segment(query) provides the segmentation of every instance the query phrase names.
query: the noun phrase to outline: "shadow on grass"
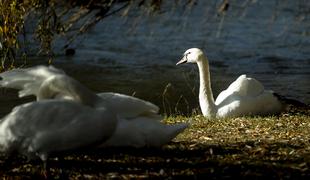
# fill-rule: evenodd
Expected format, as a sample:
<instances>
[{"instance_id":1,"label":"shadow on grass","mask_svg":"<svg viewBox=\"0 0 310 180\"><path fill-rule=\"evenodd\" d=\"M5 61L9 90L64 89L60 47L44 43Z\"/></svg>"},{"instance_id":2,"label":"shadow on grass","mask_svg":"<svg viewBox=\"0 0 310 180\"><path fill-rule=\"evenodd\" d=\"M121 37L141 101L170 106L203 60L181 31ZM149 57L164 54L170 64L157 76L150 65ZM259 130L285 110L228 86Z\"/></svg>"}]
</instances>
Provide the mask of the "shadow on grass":
<instances>
[{"instance_id":1,"label":"shadow on grass","mask_svg":"<svg viewBox=\"0 0 310 180\"><path fill-rule=\"evenodd\" d=\"M80 178L94 179L111 178L163 178L175 178L182 177L203 179L234 178L238 177L249 178L263 178L280 179L303 178L310 177L310 159L309 148L303 144L274 143L256 142L244 142L232 144L222 145L213 144L213 145L182 142L175 142L160 148L144 148L140 149L130 148L108 148L99 150L91 151L72 152L51 157L48 162L49 178L57 179ZM38 160L28 162L24 157L13 157L5 161L0 161L0 173L3 177L12 178L20 177L26 179L41 178L42 162Z\"/></svg>"}]
</instances>

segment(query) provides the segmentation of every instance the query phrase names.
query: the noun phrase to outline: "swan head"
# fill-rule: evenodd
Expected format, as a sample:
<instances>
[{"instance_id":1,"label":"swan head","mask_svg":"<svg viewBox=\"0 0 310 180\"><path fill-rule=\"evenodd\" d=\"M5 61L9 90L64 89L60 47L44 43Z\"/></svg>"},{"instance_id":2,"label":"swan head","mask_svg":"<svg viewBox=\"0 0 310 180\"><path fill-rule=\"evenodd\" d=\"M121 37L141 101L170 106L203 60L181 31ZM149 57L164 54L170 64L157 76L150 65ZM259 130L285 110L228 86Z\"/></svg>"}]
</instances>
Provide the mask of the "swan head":
<instances>
[{"instance_id":1,"label":"swan head","mask_svg":"<svg viewBox=\"0 0 310 180\"><path fill-rule=\"evenodd\" d=\"M196 63L203 60L204 54L202 50L198 48L191 48L187 50L186 50L184 54L183 55L182 59L175 65L177 65L185 63Z\"/></svg>"}]
</instances>

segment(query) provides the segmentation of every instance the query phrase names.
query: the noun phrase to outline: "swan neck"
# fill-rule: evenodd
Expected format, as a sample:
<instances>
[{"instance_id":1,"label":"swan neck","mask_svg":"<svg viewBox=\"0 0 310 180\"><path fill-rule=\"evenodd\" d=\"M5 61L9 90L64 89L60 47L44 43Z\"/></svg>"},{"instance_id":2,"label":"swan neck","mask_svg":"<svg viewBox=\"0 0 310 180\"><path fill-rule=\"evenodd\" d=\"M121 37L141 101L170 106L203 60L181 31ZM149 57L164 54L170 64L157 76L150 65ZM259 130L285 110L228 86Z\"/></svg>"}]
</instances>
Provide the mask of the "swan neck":
<instances>
[{"instance_id":1,"label":"swan neck","mask_svg":"<svg viewBox=\"0 0 310 180\"><path fill-rule=\"evenodd\" d=\"M46 81L41 85L38 97L38 99L44 99L55 98L54 96L60 95L65 97L68 96L70 100L71 99L80 103L85 104L83 105L94 106L95 104L97 99L98 99L96 94L95 94L87 88L82 85L77 81L69 77L65 76L55 76Z\"/></svg>"},{"instance_id":2,"label":"swan neck","mask_svg":"<svg viewBox=\"0 0 310 180\"><path fill-rule=\"evenodd\" d=\"M206 117L212 118L216 116L216 112L217 112L216 106L214 102L214 99L211 87L210 74L208 61L206 57L202 57L204 58L196 64L198 64L200 80L199 97L199 101L202 113Z\"/></svg>"},{"instance_id":3,"label":"swan neck","mask_svg":"<svg viewBox=\"0 0 310 180\"><path fill-rule=\"evenodd\" d=\"M95 106L97 99L98 99L96 94L95 94L87 88L83 86L79 86L75 91L77 99L79 99L80 102L86 105L93 106Z\"/></svg>"}]
</instances>

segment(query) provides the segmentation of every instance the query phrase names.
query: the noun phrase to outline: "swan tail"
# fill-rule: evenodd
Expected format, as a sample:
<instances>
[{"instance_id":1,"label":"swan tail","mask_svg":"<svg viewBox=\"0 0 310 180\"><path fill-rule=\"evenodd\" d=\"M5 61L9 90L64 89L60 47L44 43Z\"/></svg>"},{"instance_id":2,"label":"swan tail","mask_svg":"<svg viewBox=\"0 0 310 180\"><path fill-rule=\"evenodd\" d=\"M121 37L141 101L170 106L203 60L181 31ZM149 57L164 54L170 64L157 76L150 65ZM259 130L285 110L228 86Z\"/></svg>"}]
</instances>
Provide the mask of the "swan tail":
<instances>
[{"instance_id":1,"label":"swan tail","mask_svg":"<svg viewBox=\"0 0 310 180\"><path fill-rule=\"evenodd\" d=\"M300 101L294 99L288 98L284 96L277 93L274 93L273 91L273 95L283 104L287 105L291 105L297 107L310 108L310 106Z\"/></svg>"},{"instance_id":2,"label":"swan tail","mask_svg":"<svg viewBox=\"0 0 310 180\"><path fill-rule=\"evenodd\" d=\"M185 123L170 125L168 125L145 117L141 117L133 120L119 119L117 126L117 128L115 132L109 140L99 146L100 148L109 147L133 147L137 148L148 147L156 147L158 148L168 143L180 133L189 126Z\"/></svg>"},{"instance_id":3,"label":"swan tail","mask_svg":"<svg viewBox=\"0 0 310 180\"><path fill-rule=\"evenodd\" d=\"M176 136L182 132L187 128L188 128L189 124L187 123L178 123L180 124L169 125L171 130L168 136L169 136L171 140L175 138Z\"/></svg>"},{"instance_id":4,"label":"swan tail","mask_svg":"<svg viewBox=\"0 0 310 180\"><path fill-rule=\"evenodd\" d=\"M150 138L148 144L147 142L147 146L160 147L170 142L171 141L178 135L186 129L189 125L190 124L184 123L180 123L178 124L168 125L164 125L167 127L163 128L166 130L162 132L163 133L157 135L156 137L154 135L154 138ZM159 137L162 136L161 138ZM154 139L156 138L156 140Z\"/></svg>"}]
</instances>

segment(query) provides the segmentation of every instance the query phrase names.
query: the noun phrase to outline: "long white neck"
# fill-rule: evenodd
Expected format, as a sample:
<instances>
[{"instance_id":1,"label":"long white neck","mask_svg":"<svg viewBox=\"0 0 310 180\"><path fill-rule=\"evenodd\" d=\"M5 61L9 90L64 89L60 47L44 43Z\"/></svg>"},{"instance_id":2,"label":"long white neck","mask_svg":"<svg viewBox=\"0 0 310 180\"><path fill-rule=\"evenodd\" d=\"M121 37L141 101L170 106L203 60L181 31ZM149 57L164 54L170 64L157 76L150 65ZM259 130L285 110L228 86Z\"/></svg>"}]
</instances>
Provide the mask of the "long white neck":
<instances>
[{"instance_id":1,"label":"long white neck","mask_svg":"<svg viewBox=\"0 0 310 180\"><path fill-rule=\"evenodd\" d=\"M60 76L55 76L43 82L41 86L38 94L37 97L38 100L43 99L57 98L58 95L62 98L63 98L67 96L71 99L78 102L83 104L86 105L94 107L95 106L97 102L98 96L87 88L82 85L77 81L71 78L71 77L59 75Z\"/></svg>"},{"instance_id":2,"label":"long white neck","mask_svg":"<svg viewBox=\"0 0 310 180\"><path fill-rule=\"evenodd\" d=\"M199 95L199 99L200 107L202 112L205 117L212 118L216 117L217 109L216 104L215 106L213 94L211 89L211 85L209 68L208 61L206 58L207 57L201 57L204 58L197 62L197 63L199 70L200 82Z\"/></svg>"}]
</instances>

